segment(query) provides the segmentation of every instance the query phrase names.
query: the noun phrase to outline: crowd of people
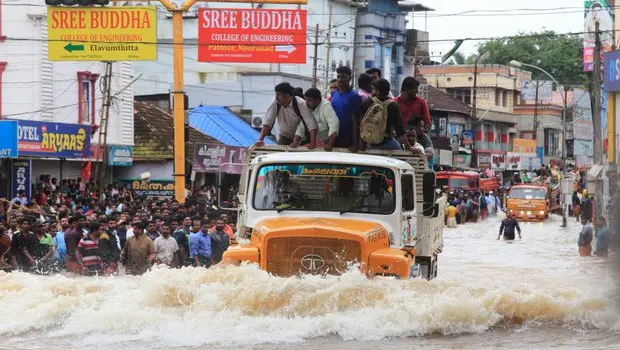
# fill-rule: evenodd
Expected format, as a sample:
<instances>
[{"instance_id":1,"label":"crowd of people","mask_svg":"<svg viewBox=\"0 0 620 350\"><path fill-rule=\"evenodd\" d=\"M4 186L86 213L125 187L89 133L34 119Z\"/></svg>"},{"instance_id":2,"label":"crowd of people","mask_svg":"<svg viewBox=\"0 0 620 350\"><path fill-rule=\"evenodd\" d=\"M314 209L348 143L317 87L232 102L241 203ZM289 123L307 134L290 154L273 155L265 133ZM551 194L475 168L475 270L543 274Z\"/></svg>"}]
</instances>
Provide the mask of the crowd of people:
<instances>
[{"instance_id":1,"label":"crowd of people","mask_svg":"<svg viewBox=\"0 0 620 350\"><path fill-rule=\"evenodd\" d=\"M164 265L174 269L185 266L208 267L221 261L223 253L236 238L236 229L228 213L214 209L213 201L216 197L214 187L203 186L189 196L184 204L168 199L138 197L129 189L121 184L108 185L102 193L98 193L91 182L82 183L80 179L69 181L58 187L53 180L42 179L32 200L26 199L23 192L13 199L0 202L0 269L7 271L18 270L41 274L46 274L64 271L90 276L118 274L122 265L126 274L135 275L143 274L154 265Z\"/></svg>"},{"instance_id":2,"label":"crowd of people","mask_svg":"<svg viewBox=\"0 0 620 350\"><path fill-rule=\"evenodd\" d=\"M433 168L434 150L432 142L428 134L431 124L430 112L426 101L417 94L420 83L412 77L406 77L402 82L400 95L394 98L391 93L390 83L381 77L381 71L377 68L372 68L358 77L358 90L351 85L352 77L352 70L344 65L337 69L337 77L327 98L323 98L322 94L317 88L310 88L304 92L299 88L295 88L285 81L275 86L275 98L267 109L257 146L263 146L265 137L271 134L277 121L279 129L277 144L295 147L303 145L310 149L321 147L328 151L335 147L348 148L354 152L366 149L393 150L409 150L415 153L426 155L431 169Z\"/></svg>"}]
</instances>

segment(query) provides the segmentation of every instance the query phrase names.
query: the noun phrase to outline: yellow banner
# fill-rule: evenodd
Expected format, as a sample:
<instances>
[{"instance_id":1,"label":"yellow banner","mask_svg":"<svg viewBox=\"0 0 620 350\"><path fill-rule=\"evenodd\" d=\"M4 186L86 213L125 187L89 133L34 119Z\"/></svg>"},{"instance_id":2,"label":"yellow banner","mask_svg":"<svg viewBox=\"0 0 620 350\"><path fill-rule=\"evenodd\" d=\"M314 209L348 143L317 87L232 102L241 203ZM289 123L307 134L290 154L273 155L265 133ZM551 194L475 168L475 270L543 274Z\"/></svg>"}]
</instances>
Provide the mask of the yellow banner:
<instances>
[{"instance_id":1,"label":"yellow banner","mask_svg":"<svg viewBox=\"0 0 620 350\"><path fill-rule=\"evenodd\" d=\"M157 60L156 6L145 6L143 7L48 7L47 19L48 33L48 60L53 61L124 61Z\"/></svg>"},{"instance_id":2,"label":"yellow banner","mask_svg":"<svg viewBox=\"0 0 620 350\"><path fill-rule=\"evenodd\" d=\"M513 141L513 152L518 153L536 153L537 141L535 140L530 139L526 139L514 138Z\"/></svg>"}]
</instances>

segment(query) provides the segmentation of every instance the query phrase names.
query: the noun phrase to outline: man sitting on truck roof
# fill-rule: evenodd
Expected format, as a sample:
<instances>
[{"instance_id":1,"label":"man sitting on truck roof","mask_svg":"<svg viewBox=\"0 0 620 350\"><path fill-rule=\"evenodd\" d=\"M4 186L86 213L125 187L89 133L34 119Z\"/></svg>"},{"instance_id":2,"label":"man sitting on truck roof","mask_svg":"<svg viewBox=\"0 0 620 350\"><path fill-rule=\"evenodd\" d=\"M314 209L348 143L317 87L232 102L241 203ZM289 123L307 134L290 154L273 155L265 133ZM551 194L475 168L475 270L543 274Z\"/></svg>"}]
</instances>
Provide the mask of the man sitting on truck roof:
<instances>
[{"instance_id":1,"label":"man sitting on truck roof","mask_svg":"<svg viewBox=\"0 0 620 350\"><path fill-rule=\"evenodd\" d=\"M421 144L425 151L429 165L430 170L434 168L434 164L433 160L435 155L432 141L426 132L424 118L419 116L410 118L408 124L408 128L415 130L417 137L417 142Z\"/></svg>"},{"instance_id":2,"label":"man sitting on truck roof","mask_svg":"<svg viewBox=\"0 0 620 350\"><path fill-rule=\"evenodd\" d=\"M304 93L306 104L307 106L312 113L318 126L317 137L318 146L323 147L327 151L331 151L335 145L338 134L339 126L339 120L330 102L322 98L321 93L317 88L310 88ZM300 122L294 140L290 147L296 147L310 141L306 139L304 127Z\"/></svg>"},{"instance_id":3,"label":"man sitting on truck roof","mask_svg":"<svg viewBox=\"0 0 620 350\"><path fill-rule=\"evenodd\" d=\"M316 147L317 125L315 120L302 98L294 96L294 88L288 82L283 82L275 86L276 97L269 106L265 114L265 118L263 123L259 140L254 144L257 146L264 146L264 138L270 133L277 120L280 131L278 142L279 145L290 145L293 141L298 125L301 123L311 142L306 146L311 149Z\"/></svg>"}]
</instances>

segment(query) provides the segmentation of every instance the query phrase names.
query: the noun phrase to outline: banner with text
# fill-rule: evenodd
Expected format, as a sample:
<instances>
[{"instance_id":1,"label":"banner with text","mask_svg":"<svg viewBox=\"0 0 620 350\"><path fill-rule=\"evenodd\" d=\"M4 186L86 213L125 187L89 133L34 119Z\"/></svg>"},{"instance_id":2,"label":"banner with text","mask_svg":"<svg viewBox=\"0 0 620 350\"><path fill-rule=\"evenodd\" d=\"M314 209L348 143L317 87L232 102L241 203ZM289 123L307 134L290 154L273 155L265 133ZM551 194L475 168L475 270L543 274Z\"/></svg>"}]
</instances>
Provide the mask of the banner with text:
<instances>
[{"instance_id":1,"label":"banner with text","mask_svg":"<svg viewBox=\"0 0 620 350\"><path fill-rule=\"evenodd\" d=\"M165 180L150 180L146 181L134 180L129 180L123 179L118 181L125 183L129 189L134 190L137 196L154 197L172 197L175 195L174 186L174 182Z\"/></svg>"},{"instance_id":2,"label":"banner with text","mask_svg":"<svg viewBox=\"0 0 620 350\"><path fill-rule=\"evenodd\" d=\"M514 140L513 138L513 152L520 153L536 153L537 141L538 140L528 139L515 138Z\"/></svg>"},{"instance_id":3,"label":"banner with text","mask_svg":"<svg viewBox=\"0 0 620 350\"><path fill-rule=\"evenodd\" d=\"M584 0L584 21L583 50L583 71L593 71L594 51L596 39L596 21L599 25L599 37L602 48L601 53L611 51L614 41L614 6L612 1L610 5L608 0Z\"/></svg>"},{"instance_id":4,"label":"banner with text","mask_svg":"<svg viewBox=\"0 0 620 350\"><path fill-rule=\"evenodd\" d=\"M454 154L453 157L452 165L454 166L461 167L467 167L467 168L471 167L471 155L463 154Z\"/></svg>"},{"instance_id":5,"label":"banner with text","mask_svg":"<svg viewBox=\"0 0 620 350\"><path fill-rule=\"evenodd\" d=\"M500 171L505 169L506 166L505 161L506 155L501 153L488 153L484 154L478 153L477 157L478 161L478 168L481 169L491 167L491 169Z\"/></svg>"},{"instance_id":6,"label":"banner with text","mask_svg":"<svg viewBox=\"0 0 620 350\"><path fill-rule=\"evenodd\" d=\"M132 155L133 147L131 146L122 146L112 145L108 147L108 162L110 166L133 166L133 159Z\"/></svg>"},{"instance_id":7,"label":"banner with text","mask_svg":"<svg viewBox=\"0 0 620 350\"><path fill-rule=\"evenodd\" d=\"M53 61L124 61L157 60L157 33L156 29L157 19L157 7L153 6L131 7L126 6L112 7L51 7L47 9L48 46L48 60Z\"/></svg>"},{"instance_id":8,"label":"banner with text","mask_svg":"<svg viewBox=\"0 0 620 350\"><path fill-rule=\"evenodd\" d=\"M20 156L28 156L58 158L90 158L90 149L91 133L90 126L78 124L69 124L45 122L40 122L24 120L18 120L18 147Z\"/></svg>"},{"instance_id":9,"label":"banner with text","mask_svg":"<svg viewBox=\"0 0 620 350\"><path fill-rule=\"evenodd\" d=\"M19 191L25 191L25 195L28 200L30 200L31 194L31 160L13 160L12 167L12 199L18 196Z\"/></svg>"},{"instance_id":10,"label":"banner with text","mask_svg":"<svg viewBox=\"0 0 620 350\"><path fill-rule=\"evenodd\" d=\"M521 170L525 170L530 171L535 170L540 168L541 164L539 157L536 153L528 153L508 152L506 155L506 170L514 171Z\"/></svg>"},{"instance_id":11,"label":"banner with text","mask_svg":"<svg viewBox=\"0 0 620 350\"><path fill-rule=\"evenodd\" d=\"M231 62L254 63L306 63L307 33L307 11L294 9L241 9L203 8L199 10L198 29L198 62Z\"/></svg>"},{"instance_id":12,"label":"banner with text","mask_svg":"<svg viewBox=\"0 0 620 350\"><path fill-rule=\"evenodd\" d=\"M245 156L247 149L242 147L229 146L218 144L196 144L194 149L193 166L195 171L198 172L217 173L221 171L225 173L234 174L240 174L242 173ZM224 166L220 168L221 164L228 164Z\"/></svg>"},{"instance_id":13,"label":"banner with text","mask_svg":"<svg viewBox=\"0 0 620 350\"><path fill-rule=\"evenodd\" d=\"M18 158L18 122L10 120L0 121L0 158Z\"/></svg>"}]
</instances>

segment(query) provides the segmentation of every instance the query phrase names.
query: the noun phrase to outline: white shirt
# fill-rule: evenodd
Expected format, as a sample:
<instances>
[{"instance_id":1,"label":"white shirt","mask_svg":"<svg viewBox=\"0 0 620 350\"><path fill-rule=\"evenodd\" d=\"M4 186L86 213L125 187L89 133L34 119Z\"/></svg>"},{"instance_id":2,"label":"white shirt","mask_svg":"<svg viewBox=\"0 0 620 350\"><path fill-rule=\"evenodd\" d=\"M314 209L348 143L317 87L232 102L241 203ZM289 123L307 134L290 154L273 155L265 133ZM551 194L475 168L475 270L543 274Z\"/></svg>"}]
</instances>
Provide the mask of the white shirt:
<instances>
[{"instance_id":1,"label":"white shirt","mask_svg":"<svg viewBox=\"0 0 620 350\"><path fill-rule=\"evenodd\" d=\"M129 240L129 238L134 236L133 227L129 228L126 232L126 240Z\"/></svg>"},{"instance_id":2,"label":"white shirt","mask_svg":"<svg viewBox=\"0 0 620 350\"><path fill-rule=\"evenodd\" d=\"M338 132L339 128L339 120L337 115L330 102L324 99L323 99L319 105L312 111L313 116L318 125L317 135L317 139L325 143L327 142L330 135ZM303 123L299 123L296 133L296 136L300 136L303 140L305 136L305 131Z\"/></svg>"},{"instance_id":3,"label":"white shirt","mask_svg":"<svg viewBox=\"0 0 620 350\"><path fill-rule=\"evenodd\" d=\"M273 127L276 120L279 127L279 135L292 139L293 139L297 130L299 124L303 125L299 116L295 112L292 101L287 107L280 106L279 114L275 115L278 110L278 103L276 99L274 99L266 111L263 126ZM317 129L317 124L312 114L305 103L305 101L299 97L293 96L296 100L301 115L307 126L309 131Z\"/></svg>"},{"instance_id":4,"label":"white shirt","mask_svg":"<svg viewBox=\"0 0 620 350\"><path fill-rule=\"evenodd\" d=\"M175 253L179 250L178 245L175 239L170 236L167 239L161 236L154 240L154 245L157 259L163 263L169 265L172 263Z\"/></svg>"}]
</instances>

